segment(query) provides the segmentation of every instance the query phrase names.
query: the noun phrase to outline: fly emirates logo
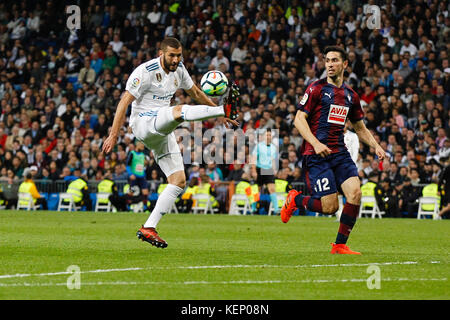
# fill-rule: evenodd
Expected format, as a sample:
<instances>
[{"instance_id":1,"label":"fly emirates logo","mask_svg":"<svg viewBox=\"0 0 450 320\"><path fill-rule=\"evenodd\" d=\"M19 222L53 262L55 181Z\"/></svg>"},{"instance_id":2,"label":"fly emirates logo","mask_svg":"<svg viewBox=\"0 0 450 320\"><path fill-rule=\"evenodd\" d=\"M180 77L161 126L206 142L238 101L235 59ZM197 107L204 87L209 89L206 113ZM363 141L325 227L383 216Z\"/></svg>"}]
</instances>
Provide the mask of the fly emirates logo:
<instances>
[{"instance_id":1,"label":"fly emirates logo","mask_svg":"<svg viewBox=\"0 0 450 320\"><path fill-rule=\"evenodd\" d=\"M328 122L331 123L340 125L344 125L346 120L347 114L348 116L349 107L342 106L331 104L330 106L330 110L328 116Z\"/></svg>"}]
</instances>

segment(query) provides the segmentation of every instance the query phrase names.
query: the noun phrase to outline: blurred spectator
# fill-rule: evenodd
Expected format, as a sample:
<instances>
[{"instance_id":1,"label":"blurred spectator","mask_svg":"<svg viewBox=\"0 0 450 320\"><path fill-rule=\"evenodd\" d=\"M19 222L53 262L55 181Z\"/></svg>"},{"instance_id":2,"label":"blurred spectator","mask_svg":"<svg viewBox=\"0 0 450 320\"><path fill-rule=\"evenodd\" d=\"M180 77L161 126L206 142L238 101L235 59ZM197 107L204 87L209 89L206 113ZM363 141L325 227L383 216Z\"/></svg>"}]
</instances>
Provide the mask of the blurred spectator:
<instances>
[{"instance_id":1,"label":"blurred spectator","mask_svg":"<svg viewBox=\"0 0 450 320\"><path fill-rule=\"evenodd\" d=\"M113 37L112 41L109 42L109 46L110 44L112 47L113 52L117 55L119 55L120 51L121 51L124 44L120 39L120 35L119 33L115 33Z\"/></svg>"},{"instance_id":2,"label":"blurred spectator","mask_svg":"<svg viewBox=\"0 0 450 320\"><path fill-rule=\"evenodd\" d=\"M96 72L91 66L91 62L89 58L90 57L85 57L84 60L84 66L80 71L78 77L78 82L81 84L87 83L88 85L92 85L94 82L96 78Z\"/></svg>"},{"instance_id":3,"label":"blurred spectator","mask_svg":"<svg viewBox=\"0 0 450 320\"><path fill-rule=\"evenodd\" d=\"M100 57L98 52L93 52L91 55L91 68L95 71L97 75L99 75L102 69L103 65L103 59L101 58Z\"/></svg>"},{"instance_id":4,"label":"blurred spectator","mask_svg":"<svg viewBox=\"0 0 450 320\"><path fill-rule=\"evenodd\" d=\"M445 139L444 144L439 150L439 160L441 161L447 159L450 155L450 139Z\"/></svg>"},{"instance_id":5,"label":"blurred spectator","mask_svg":"<svg viewBox=\"0 0 450 320\"><path fill-rule=\"evenodd\" d=\"M212 68L216 70L220 70L221 63L225 65L225 72L227 72L228 71L230 67L230 63L228 58L225 55L224 57L224 53L222 49L218 49L220 50L217 50L216 56L212 58L211 63Z\"/></svg>"},{"instance_id":6,"label":"blurred spectator","mask_svg":"<svg viewBox=\"0 0 450 320\"><path fill-rule=\"evenodd\" d=\"M194 178L200 178L200 173L199 171L200 167L198 163L197 162L193 162L191 166L188 178L189 182L190 181Z\"/></svg>"},{"instance_id":7,"label":"blurred spectator","mask_svg":"<svg viewBox=\"0 0 450 320\"><path fill-rule=\"evenodd\" d=\"M211 57L208 55L206 50L204 49L202 50L201 50L199 55L194 58L194 64L196 69L199 74L203 74L207 72L211 63Z\"/></svg>"},{"instance_id":8,"label":"blurred spectator","mask_svg":"<svg viewBox=\"0 0 450 320\"><path fill-rule=\"evenodd\" d=\"M25 174L25 179L20 185L18 191L20 193L25 193L30 195L33 199L33 204L36 205L42 205L42 209L44 210L48 210L48 206L47 201L38 191L35 184L33 174L32 172L36 173L37 169L36 167L31 167L29 171ZM21 205L25 206L28 204L28 200L24 200L18 199Z\"/></svg>"},{"instance_id":9,"label":"blurred spectator","mask_svg":"<svg viewBox=\"0 0 450 320\"><path fill-rule=\"evenodd\" d=\"M385 211L386 217L400 217L401 215L399 208L399 189L395 188L395 184L391 186L391 182L389 178L383 178L380 183L380 188L376 190L375 195L377 203L381 211Z\"/></svg>"},{"instance_id":10,"label":"blurred spectator","mask_svg":"<svg viewBox=\"0 0 450 320\"><path fill-rule=\"evenodd\" d=\"M223 174L221 169L217 167L216 163L209 163L207 166L206 170L206 174L210 177L211 180L209 181L213 182L222 181L224 180Z\"/></svg>"}]
</instances>

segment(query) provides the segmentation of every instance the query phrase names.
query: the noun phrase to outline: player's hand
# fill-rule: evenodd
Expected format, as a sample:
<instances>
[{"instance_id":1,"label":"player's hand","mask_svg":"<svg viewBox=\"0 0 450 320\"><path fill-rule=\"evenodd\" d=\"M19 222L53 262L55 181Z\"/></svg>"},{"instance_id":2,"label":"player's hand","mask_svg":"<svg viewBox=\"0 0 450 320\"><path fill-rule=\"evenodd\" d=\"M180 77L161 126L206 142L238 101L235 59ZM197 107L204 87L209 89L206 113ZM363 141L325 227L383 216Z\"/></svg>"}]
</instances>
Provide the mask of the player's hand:
<instances>
[{"instance_id":1,"label":"player's hand","mask_svg":"<svg viewBox=\"0 0 450 320\"><path fill-rule=\"evenodd\" d=\"M112 151L117 141L117 137L113 136L110 135L103 143L102 150L103 153L107 154Z\"/></svg>"},{"instance_id":2,"label":"player's hand","mask_svg":"<svg viewBox=\"0 0 450 320\"><path fill-rule=\"evenodd\" d=\"M239 124L240 123L235 120L230 119L228 118L224 118L225 124L226 127L229 128L231 127L228 125L232 124L230 125L235 126L237 127Z\"/></svg>"},{"instance_id":3,"label":"player's hand","mask_svg":"<svg viewBox=\"0 0 450 320\"><path fill-rule=\"evenodd\" d=\"M314 149L317 155L320 155L321 157L325 157L331 154L332 152L332 150L325 145L321 143L320 143L315 146L314 145Z\"/></svg>"},{"instance_id":4,"label":"player's hand","mask_svg":"<svg viewBox=\"0 0 450 320\"><path fill-rule=\"evenodd\" d=\"M376 154L379 159L379 161L382 161L386 156L385 152L381 146L379 145L377 145L376 149L375 147L375 152Z\"/></svg>"}]
</instances>

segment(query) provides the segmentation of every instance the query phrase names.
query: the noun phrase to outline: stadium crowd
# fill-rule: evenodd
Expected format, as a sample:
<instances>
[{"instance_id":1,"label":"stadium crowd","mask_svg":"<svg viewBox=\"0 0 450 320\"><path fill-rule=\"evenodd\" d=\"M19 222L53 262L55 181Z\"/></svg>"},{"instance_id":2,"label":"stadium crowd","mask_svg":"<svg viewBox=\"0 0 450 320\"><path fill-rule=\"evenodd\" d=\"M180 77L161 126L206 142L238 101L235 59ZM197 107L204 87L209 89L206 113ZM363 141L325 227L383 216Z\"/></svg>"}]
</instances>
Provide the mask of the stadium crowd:
<instances>
[{"instance_id":1,"label":"stadium crowd","mask_svg":"<svg viewBox=\"0 0 450 320\"><path fill-rule=\"evenodd\" d=\"M0 3L0 179L9 183L23 179L26 168L36 166L34 179L57 181L74 175L101 182L107 171L111 171L114 180L127 180L126 160L128 152L134 149L134 137L127 127L122 128L117 149L109 155L102 154L100 147L112 123L115 110L129 75L138 65L157 56L160 42L166 35L178 38L184 46L184 64L197 84L206 70L219 69L239 84L241 95L239 119L241 130L276 128L279 133L280 159L278 177L292 183L301 182L301 137L292 124L298 104L310 82L326 76L322 50L329 45L341 45L347 50L349 61L345 79L360 95L366 118L366 124L388 153L388 159L379 164L373 151L361 144L357 164L363 185L375 172L379 181L387 182L388 194L397 195L397 205L410 185L419 187L442 179L444 168L449 164L450 146L449 77L450 25L449 2L434 0L369 2L344 0L304 1L218 1L187 0L171 1L95 1L81 2L81 28L71 32L66 25L65 1L23 1ZM250 175L249 165L234 164L207 164L186 165L187 178L209 175L212 181L237 181L245 174ZM381 28L367 28L366 5L379 5ZM150 153L147 159L147 180L163 181L163 176ZM173 104L194 103L181 89L173 99ZM225 128L221 119L204 122L204 128Z\"/></svg>"}]
</instances>

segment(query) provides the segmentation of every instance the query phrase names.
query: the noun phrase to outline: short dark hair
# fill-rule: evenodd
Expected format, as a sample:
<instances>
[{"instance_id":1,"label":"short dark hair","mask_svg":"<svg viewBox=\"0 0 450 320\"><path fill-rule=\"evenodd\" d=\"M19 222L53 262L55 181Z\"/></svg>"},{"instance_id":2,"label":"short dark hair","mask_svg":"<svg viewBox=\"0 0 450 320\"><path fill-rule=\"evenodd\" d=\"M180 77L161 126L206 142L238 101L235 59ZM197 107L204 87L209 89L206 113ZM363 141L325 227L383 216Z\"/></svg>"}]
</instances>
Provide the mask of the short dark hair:
<instances>
[{"instance_id":1,"label":"short dark hair","mask_svg":"<svg viewBox=\"0 0 450 320\"><path fill-rule=\"evenodd\" d=\"M348 60L348 56L347 53L342 47L338 46L327 46L324 51L324 55L325 57L328 52L339 52L343 61L344 61Z\"/></svg>"},{"instance_id":2,"label":"short dark hair","mask_svg":"<svg viewBox=\"0 0 450 320\"><path fill-rule=\"evenodd\" d=\"M171 37L166 37L161 43L161 50L165 51L168 48L166 47L171 47L177 49L181 47L182 46L180 41L178 39Z\"/></svg>"}]
</instances>

